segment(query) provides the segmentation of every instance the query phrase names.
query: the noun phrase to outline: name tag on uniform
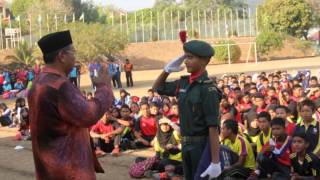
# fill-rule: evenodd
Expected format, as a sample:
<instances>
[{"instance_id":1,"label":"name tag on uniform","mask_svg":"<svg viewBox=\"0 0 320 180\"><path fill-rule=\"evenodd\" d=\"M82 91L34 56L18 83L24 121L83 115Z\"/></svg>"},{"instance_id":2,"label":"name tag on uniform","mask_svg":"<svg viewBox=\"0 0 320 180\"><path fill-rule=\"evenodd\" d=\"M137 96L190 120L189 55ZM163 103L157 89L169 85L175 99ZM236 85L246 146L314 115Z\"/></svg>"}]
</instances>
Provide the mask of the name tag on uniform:
<instances>
[{"instance_id":1,"label":"name tag on uniform","mask_svg":"<svg viewBox=\"0 0 320 180\"><path fill-rule=\"evenodd\" d=\"M317 128L313 128L313 134L317 134L318 130L317 132Z\"/></svg>"},{"instance_id":2,"label":"name tag on uniform","mask_svg":"<svg viewBox=\"0 0 320 180\"><path fill-rule=\"evenodd\" d=\"M186 92L186 89L179 89L179 92L184 93Z\"/></svg>"},{"instance_id":3,"label":"name tag on uniform","mask_svg":"<svg viewBox=\"0 0 320 180\"><path fill-rule=\"evenodd\" d=\"M217 87L209 87L208 90L209 92L218 90L215 88Z\"/></svg>"}]
</instances>

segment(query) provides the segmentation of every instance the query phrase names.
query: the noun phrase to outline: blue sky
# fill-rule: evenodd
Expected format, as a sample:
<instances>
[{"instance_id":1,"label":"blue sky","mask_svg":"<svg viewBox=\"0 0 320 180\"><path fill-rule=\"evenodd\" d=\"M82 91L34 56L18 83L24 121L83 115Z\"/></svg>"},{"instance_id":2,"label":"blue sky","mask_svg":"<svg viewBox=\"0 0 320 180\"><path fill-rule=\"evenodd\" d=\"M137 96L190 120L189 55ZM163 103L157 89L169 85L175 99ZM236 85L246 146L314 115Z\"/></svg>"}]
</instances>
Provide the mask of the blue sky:
<instances>
[{"instance_id":1,"label":"blue sky","mask_svg":"<svg viewBox=\"0 0 320 180\"><path fill-rule=\"evenodd\" d=\"M111 4L115 6L124 10L129 11L137 10L145 8L149 8L153 6L156 0L93 0L95 3L105 5L109 5ZM258 4L262 2L264 0L243 0L248 3L249 3L249 6L256 7L256 4ZM181 2L183 0L176 0L177 2Z\"/></svg>"},{"instance_id":2,"label":"blue sky","mask_svg":"<svg viewBox=\"0 0 320 180\"><path fill-rule=\"evenodd\" d=\"M124 10L130 11L135 10L141 9L144 8L152 7L154 4L155 0L94 0L94 2L99 4L101 3L103 5L109 5L111 4L115 6Z\"/></svg>"}]
</instances>

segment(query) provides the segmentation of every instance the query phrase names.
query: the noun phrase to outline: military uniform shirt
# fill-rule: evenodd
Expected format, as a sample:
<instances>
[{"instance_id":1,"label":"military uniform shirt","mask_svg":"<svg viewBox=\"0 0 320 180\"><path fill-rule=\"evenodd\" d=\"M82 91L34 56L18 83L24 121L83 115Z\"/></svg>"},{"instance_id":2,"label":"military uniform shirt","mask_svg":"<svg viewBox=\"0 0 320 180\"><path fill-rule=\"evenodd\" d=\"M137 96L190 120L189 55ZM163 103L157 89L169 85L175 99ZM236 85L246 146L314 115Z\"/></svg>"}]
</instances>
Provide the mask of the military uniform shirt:
<instances>
[{"instance_id":1,"label":"military uniform shirt","mask_svg":"<svg viewBox=\"0 0 320 180\"><path fill-rule=\"evenodd\" d=\"M296 173L300 176L319 176L320 164L319 160L315 155L311 153L307 153L305 156L305 158L302 164L300 162L299 164L297 153L290 154L292 172Z\"/></svg>"},{"instance_id":2,"label":"military uniform shirt","mask_svg":"<svg viewBox=\"0 0 320 180\"><path fill-rule=\"evenodd\" d=\"M307 128L302 120L296 127L295 132L302 132L307 134L309 138L310 143L308 148L307 150L308 154L309 152L311 153L312 152L316 154L320 149L320 131L319 133L320 127L318 126L320 126L319 122L318 122L314 119L308 127Z\"/></svg>"},{"instance_id":3,"label":"military uniform shirt","mask_svg":"<svg viewBox=\"0 0 320 180\"><path fill-rule=\"evenodd\" d=\"M189 83L189 76L183 76L178 80L171 82L166 82L156 90L160 95L175 96L177 97L179 105L179 110L181 133L182 136L208 136L209 126L219 126L219 110L220 94L217 88L209 78L207 72L205 72L190 84Z\"/></svg>"}]
</instances>

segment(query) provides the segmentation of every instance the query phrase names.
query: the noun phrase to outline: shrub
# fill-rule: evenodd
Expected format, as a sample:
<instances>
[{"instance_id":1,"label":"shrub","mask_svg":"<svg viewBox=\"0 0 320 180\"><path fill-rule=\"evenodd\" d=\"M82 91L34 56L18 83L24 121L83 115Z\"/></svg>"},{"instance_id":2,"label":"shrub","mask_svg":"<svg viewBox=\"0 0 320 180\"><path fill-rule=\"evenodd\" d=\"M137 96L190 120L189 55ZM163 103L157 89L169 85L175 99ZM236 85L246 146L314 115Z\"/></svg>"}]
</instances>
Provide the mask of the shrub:
<instances>
[{"instance_id":1,"label":"shrub","mask_svg":"<svg viewBox=\"0 0 320 180\"><path fill-rule=\"evenodd\" d=\"M238 33L236 29L232 29L234 30L229 30L228 32L228 36L231 37L238 37Z\"/></svg>"},{"instance_id":2,"label":"shrub","mask_svg":"<svg viewBox=\"0 0 320 180\"><path fill-rule=\"evenodd\" d=\"M278 33L270 31L263 31L257 36L256 41L259 54L260 53L263 55L268 55L268 53L274 50L281 50L283 46L283 40L284 38Z\"/></svg>"},{"instance_id":3,"label":"shrub","mask_svg":"<svg viewBox=\"0 0 320 180\"><path fill-rule=\"evenodd\" d=\"M35 60L34 54L34 48L29 46L27 42L25 41L21 41L23 42L19 43L19 46L14 49L14 54L5 57L5 60L11 59L12 60L16 63L20 64L29 65L33 64Z\"/></svg>"},{"instance_id":4,"label":"shrub","mask_svg":"<svg viewBox=\"0 0 320 180\"><path fill-rule=\"evenodd\" d=\"M218 46L214 48L215 50L215 55L214 57L216 61L221 63L222 62L228 62L228 45L226 44L235 44L237 45L230 45L230 54L231 62L235 62L239 60L241 56L241 51L240 47L233 41L219 41L217 44ZM219 46L221 45L223 45L223 46Z\"/></svg>"},{"instance_id":5,"label":"shrub","mask_svg":"<svg viewBox=\"0 0 320 180\"><path fill-rule=\"evenodd\" d=\"M312 48L313 44L311 41L301 40L300 39L296 41L295 44L295 48L302 50L306 50L307 49Z\"/></svg>"},{"instance_id":6,"label":"shrub","mask_svg":"<svg viewBox=\"0 0 320 180\"><path fill-rule=\"evenodd\" d=\"M313 50L314 43L310 41L305 40L297 39L294 44L294 47L297 49L301 50L304 54L306 56L308 51L311 50Z\"/></svg>"}]
</instances>

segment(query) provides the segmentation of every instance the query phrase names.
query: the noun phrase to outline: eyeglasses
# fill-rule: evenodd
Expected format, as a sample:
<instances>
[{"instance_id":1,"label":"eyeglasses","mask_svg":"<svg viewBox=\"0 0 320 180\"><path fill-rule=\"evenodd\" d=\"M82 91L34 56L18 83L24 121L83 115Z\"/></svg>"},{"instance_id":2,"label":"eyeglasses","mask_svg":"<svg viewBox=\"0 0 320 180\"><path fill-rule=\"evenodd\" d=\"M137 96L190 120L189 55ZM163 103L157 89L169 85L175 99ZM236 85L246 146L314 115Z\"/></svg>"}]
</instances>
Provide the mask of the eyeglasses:
<instances>
[{"instance_id":1,"label":"eyeglasses","mask_svg":"<svg viewBox=\"0 0 320 180\"><path fill-rule=\"evenodd\" d=\"M67 49L69 50L65 50L65 52L71 54L75 54L76 52L76 50L74 49Z\"/></svg>"}]
</instances>

